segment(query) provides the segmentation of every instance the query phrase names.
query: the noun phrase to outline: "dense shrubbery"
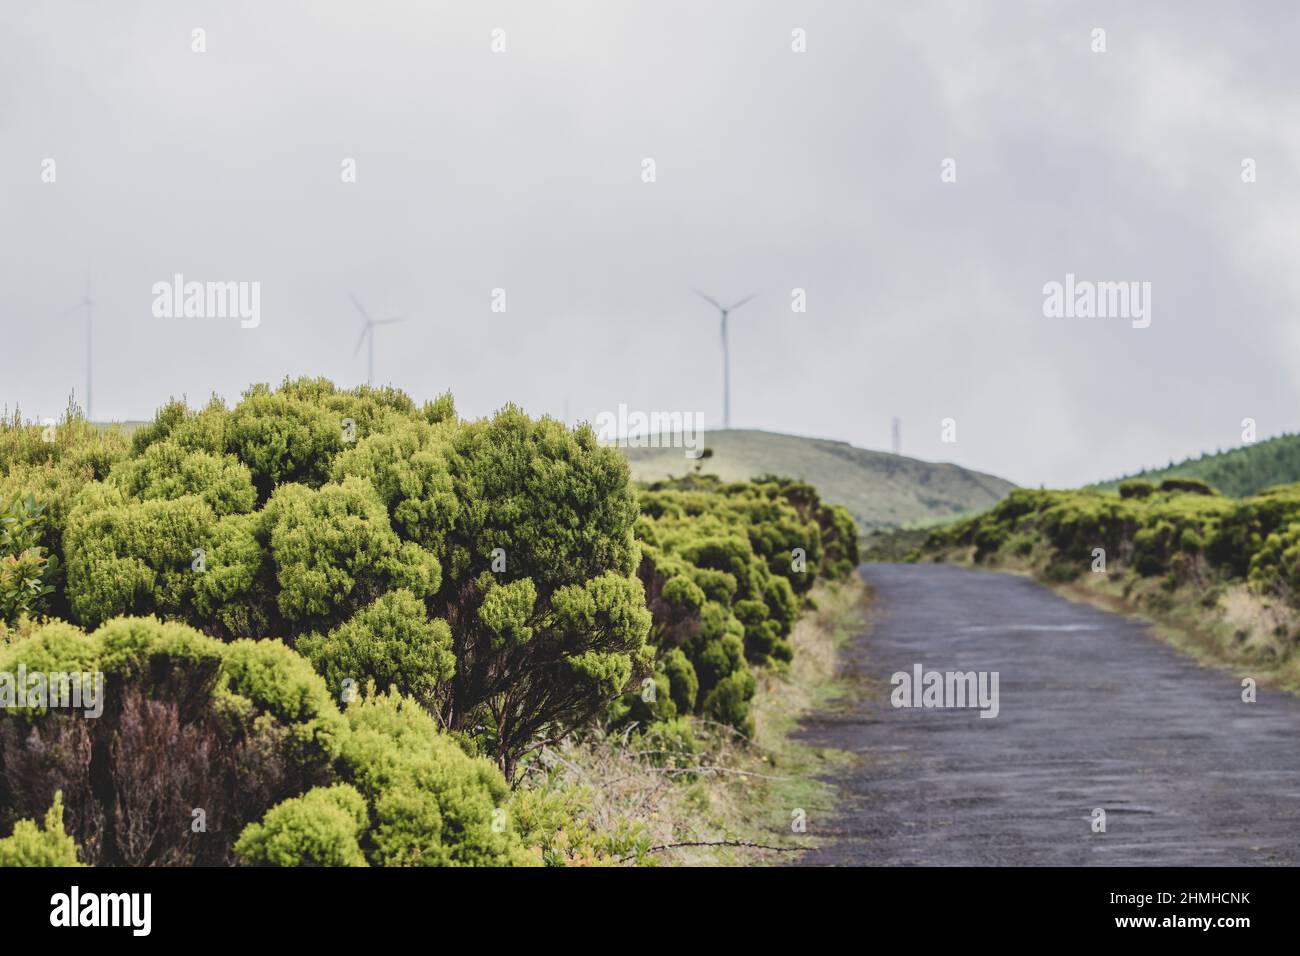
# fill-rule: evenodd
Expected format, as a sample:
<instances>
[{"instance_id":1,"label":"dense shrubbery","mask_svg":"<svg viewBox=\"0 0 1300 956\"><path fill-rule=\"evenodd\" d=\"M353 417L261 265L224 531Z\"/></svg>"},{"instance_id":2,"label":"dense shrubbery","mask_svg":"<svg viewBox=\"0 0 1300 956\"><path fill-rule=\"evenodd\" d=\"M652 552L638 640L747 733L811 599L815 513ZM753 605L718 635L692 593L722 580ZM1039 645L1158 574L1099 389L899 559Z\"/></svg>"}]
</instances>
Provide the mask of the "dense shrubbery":
<instances>
[{"instance_id":1,"label":"dense shrubbery","mask_svg":"<svg viewBox=\"0 0 1300 956\"><path fill-rule=\"evenodd\" d=\"M232 410L215 400L196 413L173 401L133 436L129 451L119 442L84 469L73 440L10 437L11 464L26 464L57 451L80 468L81 483L60 502L59 536L45 543L67 559L67 590L43 608L90 628L119 615L152 615L184 621L219 639L277 637L302 648L340 694L345 678L414 696L435 712L447 730L472 732L508 773L536 742L584 723L650 663L644 644L650 621L635 573L640 555L632 533L638 509L621 454L599 445L589 428L572 432L553 420L534 421L510 406L488 421L459 423L448 397L418 408L400 392L362 388L343 393L325 382L302 380L273 391L255 386ZM83 424L74 418L60 427L86 438Z\"/></svg>"},{"instance_id":2,"label":"dense shrubbery","mask_svg":"<svg viewBox=\"0 0 1300 956\"><path fill-rule=\"evenodd\" d=\"M71 504L85 487L106 477L112 465L127 455L128 445L119 433L94 428L71 407L61 423L24 425L16 413L8 420L0 423L0 506L8 517L17 518L24 537L35 530L35 538L24 543L23 550L39 549L41 555L58 561L64 553L63 534ZM15 606L26 601L14 599L20 592L33 590L25 582L35 575L44 578L30 552L24 561L16 543L0 544L0 562L9 566L0 573L0 599ZM66 616L68 608L66 591L62 589L41 595L27 610ZM31 498L35 507L29 510L24 502Z\"/></svg>"},{"instance_id":3,"label":"dense shrubbery","mask_svg":"<svg viewBox=\"0 0 1300 956\"><path fill-rule=\"evenodd\" d=\"M749 702L756 686L749 665L787 662L792 655L788 637L800 609L800 599L819 577L845 578L858 564L856 527L844 508L823 505L811 485L768 477L729 485L707 475L655 483L643 492L638 535L644 546L640 574L654 619L651 638L659 656L653 684L629 694L615 711L617 719L664 720L692 712L748 732Z\"/></svg>"},{"instance_id":4,"label":"dense shrubbery","mask_svg":"<svg viewBox=\"0 0 1300 956\"><path fill-rule=\"evenodd\" d=\"M1052 578L1066 581L1092 569L1095 549L1104 548L1107 571L1131 572L1144 578L1163 577L1170 586L1191 583L1202 585L1215 580L1245 579L1256 592L1281 596L1300 606L1300 485L1281 486L1242 500L1223 497L1199 479L1167 479L1158 486L1140 480L1123 483L1118 494L1096 491L1014 491L1005 501L982 514L932 532L919 554L940 554L956 548L969 548L976 562L994 562L1006 557L1033 559Z\"/></svg>"},{"instance_id":5,"label":"dense shrubbery","mask_svg":"<svg viewBox=\"0 0 1300 956\"><path fill-rule=\"evenodd\" d=\"M235 851L246 862L285 863L295 847L304 863L352 860L354 844L376 863L514 862L521 854L513 834L493 831L493 813L507 795L505 780L491 762L466 755L417 703L391 694L357 699L342 713L309 663L278 640L220 642L184 625L147 618L117 618L88 634L68 624L51 623L18 635L0 650L0 672L103 673L105 685L102 715L92 720L67 709L11 708L0 715L0 805L9 821L37 815L62 790L68 805L67 825L86 862L102 865L230 863L233 844L247 821L263 822L246 830ZM303 822L305 811L356 790L366 799L347 840L332 817L318 830ZM313 788L346 783L355 790L335 788L327 798Z\"/></svg>"},{"instance_id":6,"label":"dense shrubbery","mask_svg":"<svg viewBox=\"0 0 1300 956\"><path fill-rule=\"evenodd\" d=\"M68 827L89 864L224 863L238 827L279 801L327 779L347 725L311 666L279 641L221 643L184 625L145 618L117 618L89 634L69 624L52 623L16 635L0 649L0 673L103 674L103 714L88 720L82 710L13 708L0 713L0 818L6 822L43 813L58 790L64 792ZM192 810L201 808L207 833L191 831Z\"/></svg>"},{"instance_id":7,"label":"dense shrubbery","mask_svg":"<svg viewBox=\"0 0 1300 956\"><path fill-rule=\"evenodd\" d=\"M24 847L54 800L83 861L92 864L417 865L527 862L528 829L556 809L537 806L529 826L502 826L509 788L528 754L595 720L639 721L685 741L679 719L693 714L746 730L755 683L751 668L790 660L789 632L815 579L847 576L857 563L857 531L844 508L824 505L806 484L771 478L731 485L701 476L636 491L622 455L599 444L592 429L530 418L511 405L484 421L461 422L448 395L422 406L390 388L339 390L324 380L298 380L274 390L256 385L231 409L215 398L199 411L172 401L127 440L70 414L56 426L0 424L0 671L99 671L106 679L105 713L95 721L57 709L0 709L0 833L13 824Z\"/></svg>"},{"instance_id":8,"label":"dense shrubbery","mask_svg":"<svg viewBox=\"0 0 1300 956\"><path fill-rule=\"evenodd\" d=\"M1207 484L1230 496L1241 497L1258 494L1271 487L1300 481L1300 435L1284 435L1223 452L1203 455L1164 468L1147 471L1132 477L1148 484L1157 483L1164 479L1194 479ZM1122 484L1129 483L1129 478L1098 484L1101 490L1111 490Z\"/></svg>"}]
</instances>

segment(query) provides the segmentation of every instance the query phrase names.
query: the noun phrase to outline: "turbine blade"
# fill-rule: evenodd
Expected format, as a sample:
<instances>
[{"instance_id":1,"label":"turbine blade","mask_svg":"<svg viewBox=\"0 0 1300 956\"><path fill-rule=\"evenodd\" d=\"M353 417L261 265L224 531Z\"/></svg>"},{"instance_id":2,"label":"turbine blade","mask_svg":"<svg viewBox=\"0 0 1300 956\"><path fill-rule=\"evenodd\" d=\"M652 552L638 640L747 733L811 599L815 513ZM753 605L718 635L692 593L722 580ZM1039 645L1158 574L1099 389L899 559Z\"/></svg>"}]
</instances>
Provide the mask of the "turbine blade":
<instances>
[{"instance_id":1,"label":"turbine blade","mask_svg":"<svg viewBox=\"0 0 1300 956\"><path fill-rule=\"evenodd\" d=\"M365 340L366 335L371 332L371 328L368 323L364 328L357 342L356 348L354 350L354 355L358 354L361 347Z\"/></svg>"},{"instance_id":2,"label":"turbine blade","mask_svg":"<svg viewBox=\"0 0 1300 956\"><path fill-rule=\"evenodd\" d=\"M732 311L736 309L757 297L758 293L755 293L748 296L728 307L727 311Z\"/></svg>"},{"instance_id":3,"label":"turbine blade","mask_svg":"<svg viewBox=\"0 0 1300 956\"><path fill-rule=\"evenodd\" d=\"M696 289L695 293L721 311L724 307L713 298Z\"/></svg>"},{"instance_id":4,"label":"turbine blade","mask_svg":"<svg viewBox=\"0 0 1300 956\"><path fill-rule=\"evenodd\" d=\"M404 322L408 320L406 317L393 317L385 319L374 320L370 323L372 326L392 324Z\"/></svg>"},{"instance_id":5,"label":"turbine blade","mask_svg":"<svg viewBox=\"0 0 1300 956\"><path fill-rule=\"evenodd\" d=\"M353 293L349 292L348 295L350 299L363 318L368 322L371 320L365 309Z\"/></svg>"}]
</instances>

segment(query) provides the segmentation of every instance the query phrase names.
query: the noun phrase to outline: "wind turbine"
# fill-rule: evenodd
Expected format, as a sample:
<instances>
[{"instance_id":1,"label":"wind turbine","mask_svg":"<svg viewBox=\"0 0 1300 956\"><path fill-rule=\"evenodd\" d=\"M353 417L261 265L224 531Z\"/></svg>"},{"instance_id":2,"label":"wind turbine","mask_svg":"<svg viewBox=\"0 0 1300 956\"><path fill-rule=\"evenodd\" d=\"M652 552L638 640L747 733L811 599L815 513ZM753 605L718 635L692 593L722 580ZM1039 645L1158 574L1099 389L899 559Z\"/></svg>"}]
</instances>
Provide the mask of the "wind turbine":
<instances>
[{"instance_id":1,"label":"wind turbine","mask_svg":"<svg viewBox=\"0 0 1300 956\"><path fill-rule=\"evenodd\" d=\"M358 353L369 335L367 385L373 385L374 333L373 329L378 326L399 323L405 321L405 317L398 317L379 319L373 319L359 301L354 294L349 293L349 297L365 321L363 330L354 350L354 355Z\"/></svg>"},{"instance_id":2,"label":"wind turbine","mask_svg":"<svg viewBox=\"0 0 1300 956\"><path fill-rule=\"evenodd\" d=\"M85 416L88 421L93 421L92 410L93 328L93 301L91 295L91 278L88 270L86 281L86 290L84 298L76 305L66 311L63 315L68 315L84 308L86 312L86 351L85 368L86 382L85 405Z\"/></svg>"},{"instance_id":3,"label":"wind turbine","mask_svg":"<svg viewBox=\"0 0 1300 956\"><path fill-rule=\"evenodd\" d=\"M723 391L723 429L730 429L730 415L729 354L727 332L727 319L731 312L755 298L757 293L752 294L728 306L724 306L714 299L699 290L695 290L698 295L719 310L721 317L721 336L723 355L723 370L724 374Z\"/></svg>"}]
</instances>

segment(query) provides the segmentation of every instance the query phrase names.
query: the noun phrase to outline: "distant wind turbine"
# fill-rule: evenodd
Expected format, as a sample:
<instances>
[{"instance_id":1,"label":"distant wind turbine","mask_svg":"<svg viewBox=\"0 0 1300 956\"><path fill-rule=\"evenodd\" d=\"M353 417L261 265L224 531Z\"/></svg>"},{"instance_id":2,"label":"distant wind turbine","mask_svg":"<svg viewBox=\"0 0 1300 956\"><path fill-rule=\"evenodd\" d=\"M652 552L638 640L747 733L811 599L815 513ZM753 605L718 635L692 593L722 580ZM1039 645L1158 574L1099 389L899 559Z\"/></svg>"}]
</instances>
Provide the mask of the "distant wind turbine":
<instances>
[{"instance_id":1,"label":"distant wind turbine","mask_svg":"<svg viewBox=\"0 0 1300 956\"><path fill-rule=\"evenodd\" d=\"M84 298L76 305L66 311L63 315L68 315L84 308L86 315L85 341L86 345L85 372L86 380L85 403L85 416L88 421L93 420L92 411L92 381L93 359L93 302L91 294L91 278L88 270L86 281L86 290Z\"/></svg>"},{"instance_id":2,"label":"distant wind turbine","mask_svg":"<svg viewBox=\"0 0 1300 956\"><path fill-rule=\"evenodd\" d=\"M730 429L730 393L729 370L729 353L727 331L727 320L730 313L755 298L757 293L752 294L728 306L724 306L714 299L699 290L695 290L698 295L719 310L721 317L721 337L723 356L723 425L724 429Z\"/></svg>"},{"instance_id":3,"label":"distant wind turbine","mask_svg":"<svg viewBox=\"0 0 1300 956\"><path fill-rule=\"evenodd\" d=\"M403 317L398 317L379 319L373 319L354 295L349 292L349 297L363 318L365 323L360 337L354 350L354 355L358 353L369 336L367 385L373 385L374 345L374 328L378 326L399 323L407 320Z\"/></svg>"}]
</instances>

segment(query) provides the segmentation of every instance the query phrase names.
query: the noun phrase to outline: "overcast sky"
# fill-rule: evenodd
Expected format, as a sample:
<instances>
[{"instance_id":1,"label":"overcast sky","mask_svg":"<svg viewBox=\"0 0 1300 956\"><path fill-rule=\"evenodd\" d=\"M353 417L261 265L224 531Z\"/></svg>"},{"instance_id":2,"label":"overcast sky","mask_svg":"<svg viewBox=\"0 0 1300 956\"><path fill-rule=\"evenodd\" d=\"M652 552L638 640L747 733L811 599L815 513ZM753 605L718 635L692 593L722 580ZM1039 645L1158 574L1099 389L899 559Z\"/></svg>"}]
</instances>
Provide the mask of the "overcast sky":
<instances>
[{"instance_id":1,"label":"overcast sky","mask_svg":"<svg viewBox=\"0 0 1300 956\"><path fill-rule=\"evenodd\" d=\"M145 418L171 395L236 397L249 383L318 373L350 386L367 376L350 289L376 314L407 314L409 323L378 329L375 377L425 399L450 387L464 416L486 415L506 402L575 420L618 408L702 412L708 428L721 424L721 363L717 317L691 288L728 301L760 293L731 319L733 424L889 447L891 417L902 417L903 453L990 471L1022 484L1073 485L1241 442L1241 419L1254 417L1261 437L1296 429L1300 415L1300 57L1300 3L696 2L223 2L4 3L0 14L0 402L35 417L59 414L70 391L84 392L84 317L75 308L91 266L96 306L95 418ZM1087 280L1151 282L1151 321L1043 317L1043 286L1070 273ZM261 325L245 330L236 319L154 317L154 282L187 279L260 282ZM956 443L941 443L941 419L956 419ZM807 312L791 311L792 289L806 289ZM506 289L506 313L492 312L492 289ZM957 182L940 181L944 159L956 160ZM192 52L194 28L206 30L206 53ZM356 160L356 183L342 182L344 159ZM1257 182L1242 182L1245 158L1255 160ZM806 53L793 52L793 30L805 30ZM492 52L493 30L504 30L505 53ZM1095 28L1105 29L1105 53L1093 52ZM644 159L655 160L655 182L643 182Z\"/></svg>"}]
</instances>

